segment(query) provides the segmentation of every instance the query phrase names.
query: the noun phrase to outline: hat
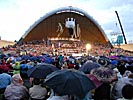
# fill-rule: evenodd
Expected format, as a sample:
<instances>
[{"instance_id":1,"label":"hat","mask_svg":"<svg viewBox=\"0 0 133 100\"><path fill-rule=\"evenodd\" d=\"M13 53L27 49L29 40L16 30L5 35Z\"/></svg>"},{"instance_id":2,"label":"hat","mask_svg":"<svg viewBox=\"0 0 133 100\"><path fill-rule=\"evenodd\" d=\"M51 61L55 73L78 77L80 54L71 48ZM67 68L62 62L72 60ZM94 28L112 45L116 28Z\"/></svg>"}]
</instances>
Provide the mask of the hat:
<instances>
[{"instance_id":1,"label":"hat","mask_svg":"<svg viewBox=\"0 0 133 100\"><path fill-rule=\"evenodd\" d=\"M16 85L21 84L23 84L23 81L20 75L21 74L16 74L12 76L12 83Z\"/></svg>"}]
</instances>

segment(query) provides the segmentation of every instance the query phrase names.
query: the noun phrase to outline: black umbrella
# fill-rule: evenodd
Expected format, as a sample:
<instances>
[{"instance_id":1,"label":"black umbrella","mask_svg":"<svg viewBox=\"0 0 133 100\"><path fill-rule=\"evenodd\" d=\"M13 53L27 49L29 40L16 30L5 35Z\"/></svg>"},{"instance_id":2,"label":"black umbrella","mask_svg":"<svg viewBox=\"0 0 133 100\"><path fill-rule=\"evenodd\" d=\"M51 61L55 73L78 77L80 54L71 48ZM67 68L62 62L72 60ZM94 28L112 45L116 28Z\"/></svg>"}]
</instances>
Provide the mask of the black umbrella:
<instances>
[{"instance_id":1,"label":"black umbrella","mask_svg":"<svg viewBox=\"0 0 133 100\"><path fill-rule=\"evenodd\" d=\"M82 64L84 65L79 68L79 71L83 71L84 73L89 74L92 69L100 67L101 65L97 63L93 62L88 62L84 64Z\"/></svg>"},{"instance_id":2,"label":"black umbrella","mask_svg":"<svg viewBox=\"0 0 133 100\"><path fill-rule=\"evenodd\" d=\"M133 74L133 64L128 65L126 66L127 70L131 71Z\"/></svg>"},{"instance_id":3,"label":"black umbrella","mask_svg":"<svg viewBox=\"0 0 133 100\"><path fill-rule=\"evenodd\" d=\"M54 71L58 70L60 70L53 65L51 64L42 63L44 64L39 64L34 67L33 67L27 70L29 71L27 71L28 77L39 78L43 79L49 74Z\"/></svg>"},{"instance_id":4,"label":"black umbrella","mask_svg":"<svg viewBox=\"0 0 133 100\"><path fill-rule=\"evenodd\" d=\"M101 57L103 58L100 58L96 61L103 66L106 66L110 64L110 60L107 58Z\"/></svg>"},{"instance_id":5,"label":"black umbrella","mask_svg":"<svg viewBox=\"0 0 133 100\"><path fill-rule=\"evenodd\" d=\"M47 76L45 82L44 81L45 85L46 85L54 90L57 94L62 95L74 95L80 98L83 98L89 90L94 89L95 87L94 83L87 77L84 73L77 70L71 69L67 70L69 69L66 69L62 70L56 71L52 73Z\"/></svg>"}]
</instances>

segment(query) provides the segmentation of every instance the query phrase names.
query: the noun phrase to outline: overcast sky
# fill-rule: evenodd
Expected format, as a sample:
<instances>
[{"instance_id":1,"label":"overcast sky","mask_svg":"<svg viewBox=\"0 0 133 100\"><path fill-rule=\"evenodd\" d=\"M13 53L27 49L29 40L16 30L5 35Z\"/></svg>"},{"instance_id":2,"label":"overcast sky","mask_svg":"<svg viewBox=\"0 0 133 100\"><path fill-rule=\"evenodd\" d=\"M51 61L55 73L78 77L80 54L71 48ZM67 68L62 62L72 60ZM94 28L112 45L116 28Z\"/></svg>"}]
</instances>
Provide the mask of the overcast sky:
<instances>
[{"instance_id":1,"label":"overcast sky","mask_svg":"<svg viewBox=\"0 0 133 100\"><path fill-rule=\"evenodd\" d=\"M28 30L30 26L34 24L34 22L38 20L39 18L43 16L47 13L58 8L67 6L71 6L79 8L85 11L86 12L95 19L102 28L106 34L110 41L112 37L111 37L110 33L112 32L116 32L121 33L121 28L120 30L119 24L115 11L117 11L119 15L124 31L127 41L133 40L133 0L0 0L0 35L2 40L6 40L11 41L17 40L18 41L25 32L26 31ZM117 22L117 26L116 24Z\"/></svg>"}]
</instances>

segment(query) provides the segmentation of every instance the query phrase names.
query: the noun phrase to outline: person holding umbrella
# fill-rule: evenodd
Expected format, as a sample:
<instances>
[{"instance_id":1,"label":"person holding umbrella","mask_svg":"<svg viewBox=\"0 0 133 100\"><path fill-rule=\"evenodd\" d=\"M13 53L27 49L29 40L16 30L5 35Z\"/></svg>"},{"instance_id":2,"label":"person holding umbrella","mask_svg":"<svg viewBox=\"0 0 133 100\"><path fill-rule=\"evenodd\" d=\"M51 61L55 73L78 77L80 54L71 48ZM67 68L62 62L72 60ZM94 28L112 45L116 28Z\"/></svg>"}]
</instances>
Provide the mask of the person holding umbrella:
<instances>
[{"instance_id":1,"label":"person holding umbrella","mask_svg":"<svg viewBox=\"0 0 133 100\"><path fill-rule=\"evenodd\" d=\"M102 81L102 83L99 87L95 89L94 95L93 99L94 97L94 100L111 100L111 95L110 97L111 91L111 86L113 82L117 80L117 76L115 71L107 67L101 67L91 70L91 74L95 76L101 83Z\"/></svg>"},{"instance_id":2,"label":"person holding umbrella","mask_svg":"<svg viewBox=\"0 0 133 100\"><path fill-rule=\"evenodd\" d=\"M133 74L133 73L130 73L128 76L124 77L123 76L117 81L116 81L115 85L114 83L112 87L112 91L111 95L112 99L117 100L118 98L122 98L123 97L122 94L122 89L125 85L130 84L132 85L133 83L133 76L132 78Z\"/></svg>"},{"instance_id":3,"label":"person holding umbrella","mask_svg":"<svg viewBox=\"0 0 133 100\"><path fill-rule=\"evenodd\" d=\"M90 73L94 75L100 82L105 83L111 83L117 80L117 76L116 72L112 69L107 67L98 67L100 68L96 68L92 70L91 71Z\"/></svg>"},{"instance_id":4,"label":"person holding umbrella","mask_svg":"<svg viewBox=\"0 0 133 100\"><path fill-rule=\"evenodd\" d=\"M34 78L33 83L33 87L29 88L29 93L31 100L37 100L35 99L39 100L37 99L41 100L45 100L45 98L47 94L47 89L46 88L41 86L41 80L37 78Z\"/></svg>"},{"instance_id":5,"label":"person holding umbrella","mask_svg":"<svg viewBox=\"0 0 133 100\"><path fill-rule=\"evenodd\" d=\"M52 89L53 89L54 93L58 94L58 96L62 96L66 95L73 96L79 99L79 100L83 100L89 91L95 88L95 84L82 72L77 70L71 69L65 69L63 70L58 70L53 72L47 76L44 82L45 85ZM51 99L49 100L53 100L55 99Z\"/></svg>"},{"instance_id":6,"label":"person holding umbrella","mask_svg":"<svg viewBox=\"0 0 133 100\"><path fill-rule=\"evenodd\" d=\"M127 85L124 85L121 91L122 93L123 98L119 98L116 100L133 100L133 85L129 84L125 84Z\"/></svg>"}]
</instances>

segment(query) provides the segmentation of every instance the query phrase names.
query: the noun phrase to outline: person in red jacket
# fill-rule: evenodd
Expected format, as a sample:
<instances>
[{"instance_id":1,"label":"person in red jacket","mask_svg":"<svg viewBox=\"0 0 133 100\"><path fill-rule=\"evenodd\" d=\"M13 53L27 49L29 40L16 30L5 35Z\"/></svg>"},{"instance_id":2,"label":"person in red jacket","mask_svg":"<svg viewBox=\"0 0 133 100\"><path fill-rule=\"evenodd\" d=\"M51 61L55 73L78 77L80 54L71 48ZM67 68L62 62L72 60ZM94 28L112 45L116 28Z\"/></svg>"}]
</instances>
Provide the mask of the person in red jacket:
<instances>
[{"instance_id":1,"label":"person in red jacket","mask_svg":"<svg viewBox=\"0 0 133 100\"><path fill-rule=\"evenodd\" d=\"M5 71L9 72L9 70L10 70L5 61L6 60L2 60L1 63L0 68L2 72Z\"/></svg>"}]
</instances>

